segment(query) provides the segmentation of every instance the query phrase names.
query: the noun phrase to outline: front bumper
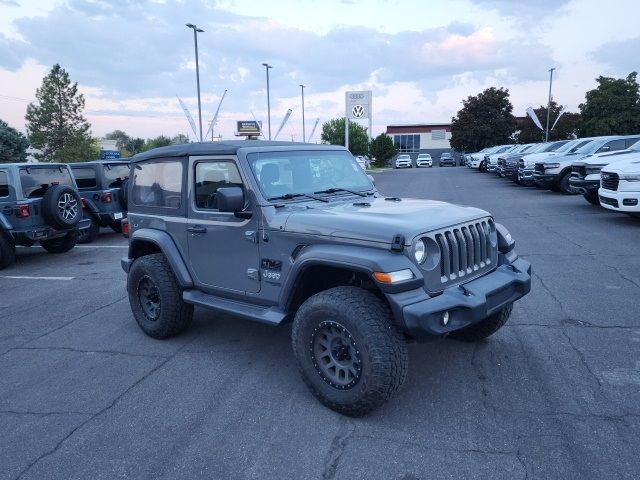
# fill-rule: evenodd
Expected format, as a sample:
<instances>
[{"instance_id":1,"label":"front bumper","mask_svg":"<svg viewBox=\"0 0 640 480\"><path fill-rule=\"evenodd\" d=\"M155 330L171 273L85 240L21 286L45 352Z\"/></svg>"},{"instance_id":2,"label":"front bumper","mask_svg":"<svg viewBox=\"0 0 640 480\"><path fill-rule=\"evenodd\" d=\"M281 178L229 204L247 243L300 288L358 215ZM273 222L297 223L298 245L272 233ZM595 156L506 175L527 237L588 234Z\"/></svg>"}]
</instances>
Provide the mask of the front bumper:
<instances>
[{"instance_id":1,"label":"front bumper","mask_svg":"<svg viewBox=\"0 0 640 480\"><path fill-rule=\"evenodd\" d=\"M450 287L437 296L431 298L422 288L395 294L386 294L396 317L401 316L407 334L419 342L442 336L454 331L470 326L486 318L527 294L531 288L531 267L530 263L512 254L516 258L510 263L503 263L492 272L464 284ZM441 322L445 312L449 312L449 321L445 327Z\"/></svg>"},{"instance_id":2,"label":"front bumper","mask_svg":"<svg viewBox=\"0 0 640 480\"><path fill-rule=\"evenodd\" d=\"M574 177L570 177L569 181L569 185L578 192L582 194L585 194L593 192L596 193L600 186L600 182L592 180L585 180L584 178Z\"/></svg>"},{"instance_id":3,"label":"front bumper","mask_svg":"<svg viewBox=\"0 0 640 480\"><path fill-rule=\"evenodd\" d=\"M494 172L496 171L498 167L497 164L494 164L488 163L486 168L488 172Z\"/></svg>"},{"instance_id":4,"label":"front bumper","mask_svg":"<svg viewBox=\"0 0 640 480\"><path fill-rule=\"evenodd\" d=\"M529 168L519 168L517 173L517 177L519 181L521 184L530 185L534 184L534 173L533 169Z\"/></svg>"},{"instance_id":5,"label":"front bumper","mask_svg":"<svg viewBox=\"0 0 640 480\"><path fill-rule=\"evenodd\" d=\"M560 180L560 174L543 174L534 172L533 177L535 184L540 186L544 188L548 188L558 184Z\"/></svg>"},{"instance_id":6,"label":"front bumper","mask_svg":"<svg viewBox=\"0 0 640 480\"><path fill-rule=\"evenodd\" d=\"M518 177L518 171L517 167L508 165L504 167L504 169L503 173L504 177L514 180Z\"/></svg>"},{"instance_id":7,"label":"front bumper","mask_svg":"<svg viewBox=\"0 0 640 480\"><path fill-rule=\"evenodd\" d=\"M600 188L598 191L600 203L602 207L619 212L636 213L640 213L640 191L633 192L631 191L613 191Z\"/></svg>"}]
</instances>

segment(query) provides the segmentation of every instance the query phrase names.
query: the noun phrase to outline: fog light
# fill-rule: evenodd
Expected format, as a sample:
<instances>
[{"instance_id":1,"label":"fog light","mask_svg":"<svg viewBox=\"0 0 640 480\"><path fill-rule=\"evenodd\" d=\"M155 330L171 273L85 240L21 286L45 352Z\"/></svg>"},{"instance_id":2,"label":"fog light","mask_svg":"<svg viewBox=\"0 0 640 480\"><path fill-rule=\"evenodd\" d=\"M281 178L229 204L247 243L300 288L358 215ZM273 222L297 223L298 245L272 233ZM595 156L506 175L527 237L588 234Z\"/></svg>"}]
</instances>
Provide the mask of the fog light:
<instances>
[{"instance_id":1,"label":"fog light","mask_svg":"<svg viewBox=\"0 0 640 480\"><path fill-rule=\"evenodd\" d=\"M442 317L442 325L445 326L448 324L449 320L449 315L450 317L448 310L446 313L445 311Z\"/></svg>"},{"instance_id":2,"label":"fog light","mask_svg":"<svg viewBox=\"0 0 640 480\"><path fill-rule=\"evenodd\" d=\"M623 199L623 205L626 206L635 206L638 204L638 200L636 199Z\"/></svg>"}]
</instances>

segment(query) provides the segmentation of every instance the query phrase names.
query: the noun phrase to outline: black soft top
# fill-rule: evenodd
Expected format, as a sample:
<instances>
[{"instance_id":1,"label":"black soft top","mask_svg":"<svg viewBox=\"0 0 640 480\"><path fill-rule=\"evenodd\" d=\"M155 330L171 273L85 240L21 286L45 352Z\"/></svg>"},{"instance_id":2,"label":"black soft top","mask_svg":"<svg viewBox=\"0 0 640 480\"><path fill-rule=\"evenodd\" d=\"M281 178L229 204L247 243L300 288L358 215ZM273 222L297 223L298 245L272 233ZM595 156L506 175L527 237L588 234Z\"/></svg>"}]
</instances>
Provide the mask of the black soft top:
<instances>
[{"instance_id":1,"label":"black soft top","mask_svg":"<svg viewBox=\"0 0 640 480\"><path fill-rule=\"evenodd\" d=\"M177 157L201 155L235 155L241 148L262 148L277 147L316 148L320 147L329 148L333 146L327 145L321 145L297 142L273 141L251 140L227 140L229 141L209 142L199 142L161 147L137 154L131 157L131 162L137 162L155 158L168 157Z\"/></svg>"}]
</instances>

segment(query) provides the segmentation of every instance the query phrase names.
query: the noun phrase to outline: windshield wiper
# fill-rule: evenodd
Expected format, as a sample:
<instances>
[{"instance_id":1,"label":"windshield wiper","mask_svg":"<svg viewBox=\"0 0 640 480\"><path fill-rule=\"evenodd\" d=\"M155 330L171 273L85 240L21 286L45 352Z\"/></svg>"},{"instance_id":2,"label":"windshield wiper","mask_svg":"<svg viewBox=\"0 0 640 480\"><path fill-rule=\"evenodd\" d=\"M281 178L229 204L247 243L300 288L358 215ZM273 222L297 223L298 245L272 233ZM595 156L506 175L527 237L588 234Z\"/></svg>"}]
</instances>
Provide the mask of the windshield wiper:
<instances>
[{"instance_id":1,"label":"windshield wiper","mask_svg":"<svg viewBox=\"0 0 640 480\"><path fill-rule=\"evenodd\" d=\"M278 200L282 199L287 200L299 197L306 197L311 199L318 200L324 202L330 201L325 198L309 193L288 193L283 195L266 198L270 201L273 200Z\"/></svg>"},{"instance_id":2,"label":"windshield wiper","mask_svg":"<svg viewBox=\"0 0 640 480\"><path fill-rule=\"evenodd\" d=\"M324 193L327 194L336 193L342 191L357 195L363 197L365 197L372 194L371 192L363 193L365 192L348 189L342 188L337 188L333 187L328 189L314 192L316 194L320 194Z\"/></svg>"}]
</instances>

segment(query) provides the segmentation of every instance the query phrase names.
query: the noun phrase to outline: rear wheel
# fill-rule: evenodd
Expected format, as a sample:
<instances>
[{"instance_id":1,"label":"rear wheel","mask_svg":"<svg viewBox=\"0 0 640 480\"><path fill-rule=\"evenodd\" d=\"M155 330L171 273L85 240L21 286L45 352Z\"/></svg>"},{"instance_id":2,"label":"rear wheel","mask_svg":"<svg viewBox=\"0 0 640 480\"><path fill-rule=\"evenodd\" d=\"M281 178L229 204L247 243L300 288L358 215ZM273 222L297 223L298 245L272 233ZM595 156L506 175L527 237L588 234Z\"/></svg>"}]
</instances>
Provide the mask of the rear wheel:
<instances>
[{"instance_id":1,"label":"rear wheel","mask_svg":"<svg viewBox=\"0 0 640 480\"><path fill-rule=\"evenodd\" d=\"M79 230L78 237L78 244L85 244L90 243L97 239L99 235L100 227L98 223L94 219L90 217L91 225L87 228Z\"/></svg>"},{"instance_id":2,"label":"rear wheel","mask_svg":"<svg viewBox=\"0 0 640 480\"><path fill-rule=\"evenodd\" d=\"M405 341L401 333L393 323L393 318L387 306L377 297L364 289L344 286L318 293L305 301L296 314L292 331L292 345L303 379L311 391L325 406L348 416L362 416L382 405L396 392L405 380L408 364L408 355Z\"/></svg>"},{"instance_id":3,"label":"rear wheel","mask_svg":"<svg viewBox=\"0 0 640 480\"><path fill-rule=\"evenodd\" d=\"M0 230L0 269L4 269L10 265L15 261L16 256L16 252L15 245L7 239L5 234Z\"/></svg>"},{"instance_id":4,"label":"rear wheel","mask_svg":"<svg viewBox=\"0 0 640 480\"><path fill-rule=\"evenodd\" d=\"M127 288L131 309L138 325L149 336L159 339L169 338L182 332L190 326L193 316L193 306L184 302L182 298L182 290L178 284L172 271L165 258L162 254L153 254L138 258L133 262L127 278Z\"/></svg>"},{"instance_id":5,"label":"rear wheel","mask_svg":"<svg viewBox=\"0 0 640 480\"><path fill-rule=\"evenodd\" d=\"M119 221L111 223L110 222L109 226L114 232L118 233L122 233L122 223Z\"/></svg>"},{"instance_id":6,"label":"rear wheel","mask_svg":"<svg viewBox=\"0 0 640 480\"><path fill-rule=\"evenodd\" d=\"M78 242L78 234L75 230L66 234L65 236L48 240L44 240L40 241L41 246L49 253L57 254L61 253L65 253L73 249Z\"/></svg>"}]
</instances>

